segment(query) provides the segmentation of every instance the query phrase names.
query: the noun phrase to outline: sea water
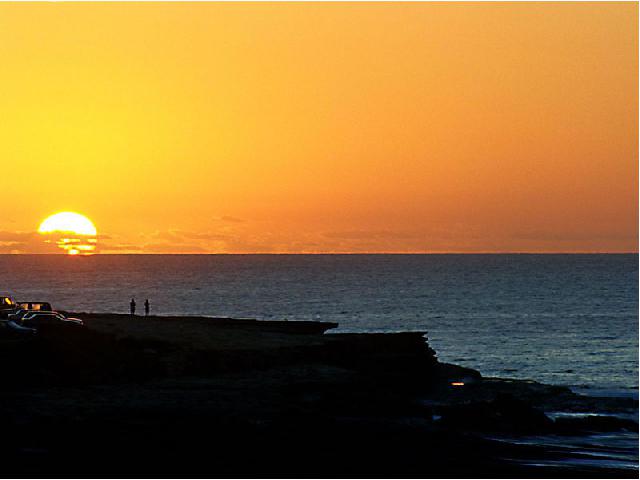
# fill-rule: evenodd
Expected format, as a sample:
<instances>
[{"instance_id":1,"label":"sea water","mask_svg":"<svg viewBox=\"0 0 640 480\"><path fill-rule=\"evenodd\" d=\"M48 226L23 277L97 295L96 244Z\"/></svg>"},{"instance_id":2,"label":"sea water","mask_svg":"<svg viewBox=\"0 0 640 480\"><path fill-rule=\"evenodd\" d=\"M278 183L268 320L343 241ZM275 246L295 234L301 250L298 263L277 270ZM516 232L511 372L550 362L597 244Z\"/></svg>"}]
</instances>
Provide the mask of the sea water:
<instances>
[{"instance_id":1,"label":"sea water","mask_svg":"<svg viewBox=\"0 0 640 480\"><path fill-rule=\"evenodd\" d=\"M638 396L638 255L620 255L97 255L88 257L0 255L0 289L23 301L49 301L55 308L79 312L128 312L131 296L136 298L139 314L145 299L150 299L152 314L164 315L177 314L339 322L338 332L374 332L425 331L440 359L480 370L483 375L527 379L567 386L584 393Z\"/></svg>"}]
</instances>

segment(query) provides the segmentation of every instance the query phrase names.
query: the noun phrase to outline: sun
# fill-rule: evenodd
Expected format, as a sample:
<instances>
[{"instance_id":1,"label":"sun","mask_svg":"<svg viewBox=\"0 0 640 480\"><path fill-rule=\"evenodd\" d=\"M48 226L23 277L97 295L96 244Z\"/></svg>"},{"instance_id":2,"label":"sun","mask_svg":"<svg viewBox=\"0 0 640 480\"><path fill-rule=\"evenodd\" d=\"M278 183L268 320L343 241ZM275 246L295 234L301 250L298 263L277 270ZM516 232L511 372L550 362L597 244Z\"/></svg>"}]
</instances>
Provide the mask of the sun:
<instances>
[{"instance_id":1,"label":"sun","mask_svg":"<svg viewBox=\"0 0 640 480\"><path fill-rule=\"evenodd\" d=\"M81 235L86 235L95 236L97 231L93 223L86 216L73 212L61 212L52 215L45 219L39 226L38 233L65 232Z\"/></svg>"},{"instance_id":2,"label":"sun","mask_svg":"<svg viewBox=\"0 0 640 480\"><path fill-rule=\"evenodd\" d=\"M37 232L46 237L45 243L54 243L61 249L70 255L76 255L80 254L85 255L94 253L96 246L97 229L91 220L85 216L81 214L73 212L59 212L48 217L41 223Z\"/></svg>"}]
</instances>

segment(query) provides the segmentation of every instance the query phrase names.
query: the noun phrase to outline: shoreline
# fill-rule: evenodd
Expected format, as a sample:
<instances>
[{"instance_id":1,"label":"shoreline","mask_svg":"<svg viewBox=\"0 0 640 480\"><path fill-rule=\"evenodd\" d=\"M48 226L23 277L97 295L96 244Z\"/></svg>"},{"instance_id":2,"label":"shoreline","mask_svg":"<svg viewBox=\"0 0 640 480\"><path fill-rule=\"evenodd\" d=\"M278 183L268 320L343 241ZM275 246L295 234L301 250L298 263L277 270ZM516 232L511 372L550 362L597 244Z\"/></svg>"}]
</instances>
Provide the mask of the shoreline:
<instances>
[{"instance_id":1,"label":"shoreline","mask_svg":"<svg viewBox=\"0 0 640 480\"><path fill-rule=\"evenodd\" d=\"M443 477L458 476L580 476L637 477L637 468L615 468L591 454L558 447L491 440L495 437L584 436L608 432L637 431L637 400L579 395L566 388L529 381L489 378L472 369L440 362L423 332L324 334L338 324L328 323L177 316L173 317L72 313L86 322L84 328L42 330L33 339L1 334L3 360L13 364L0 397L9 441L2 450L3 463L13 475L77 476L90 471L108 455L115 455L106 476L161 476L375 476ZM544 414L551 411L580 413L602 412L598 418L577 416L559 421ZM71 454L59 445L68 442L83 452ZM244 459L259 457L261 463L249 467ZM636 421L617 417L623 413L635 415ZM203 434L207 438L206 447L198 440Z\"/></svg>"}]
</instances>

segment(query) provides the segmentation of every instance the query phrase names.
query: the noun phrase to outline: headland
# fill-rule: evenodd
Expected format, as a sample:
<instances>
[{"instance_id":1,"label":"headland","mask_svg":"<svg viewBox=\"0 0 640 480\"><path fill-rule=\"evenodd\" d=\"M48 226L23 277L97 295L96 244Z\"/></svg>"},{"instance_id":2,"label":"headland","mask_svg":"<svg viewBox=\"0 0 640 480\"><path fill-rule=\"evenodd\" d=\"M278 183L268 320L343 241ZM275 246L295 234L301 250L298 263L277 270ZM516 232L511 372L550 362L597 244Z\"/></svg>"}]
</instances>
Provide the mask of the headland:
<instances>
[{"instance_id":1,"label":"headland","mask_svg":"<svg viewBox=\"0 0 640 480\"><path fill-rule=\"evenodd\" d=\"M5 365L0 403L3 426L0 455L5 473L17 477L517 477L601 477L636 478L639 470L601 465L595 455L556 445L518 441L537 437L572 438L610 431L637 431L637 400L587 397L564 388L531 382L485 378L477 371L439 361L424 332L377 334L333 334L334 323L191 317L132 317L128 315L71 313L84 320L85 327L45 327L34 336L0 331L0 355ZM553 418L545 413L552 411L575 413L604 412L609 414Z\"/></svg>"}]
</instances>

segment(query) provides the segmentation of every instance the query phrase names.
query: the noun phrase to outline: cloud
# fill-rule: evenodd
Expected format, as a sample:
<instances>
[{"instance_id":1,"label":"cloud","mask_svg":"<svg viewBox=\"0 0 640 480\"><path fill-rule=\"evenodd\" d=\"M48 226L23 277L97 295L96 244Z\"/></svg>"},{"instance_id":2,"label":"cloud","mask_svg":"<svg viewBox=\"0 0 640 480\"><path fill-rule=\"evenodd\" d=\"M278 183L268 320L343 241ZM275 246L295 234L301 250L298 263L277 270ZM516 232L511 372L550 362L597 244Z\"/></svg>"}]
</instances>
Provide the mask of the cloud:
<instances>
[{"instance_id":1,"label":"cloud","mask_svg":"<svg viewBox=\"0 0 640 480\"><path fill-rule=\"evenodd\" d=\"M543 230L528 230L517 232L512 234L512 238L518 240L527 240L549 242L565 242L588 241L620 241L637 240L637 233L608 231L606 232L566 232Z\"/></svg>"},{"instance_id":2,"label":"cloud","mask_svg":"<svg viewBox=\"0 0 640 480\"><path fill-rule=\"evenodd\" d=\"M146 237L152 240L157 240L161 242L177 243L185 243L186 240L221 241L229 239L230 235L225 233L207 232L193 232L174 229L162 231L157 231ZM144 238L144 234L140 235Z\"/></svg>"},{"instance_id":3,"label":"cloud","mask_svg":"<svg viewBox=\"0 0 640 480\"><path fill-rule=\"evenodd\" d=\"M364 230L353 230L351 231L343 231L325 232L324 236L328 238L347 240L361 240L384 239L390 239L394 240L399 239L411 239L424 238L424 234L412 232L402 232L382 230L378 231Z\"/></svg>"},{"instance_id":4,"label":"cloud","mask_svg":"<svg viewBox=\"0 0 640 480\"><path fill-rule=\"evenodd\" d=\"M182 236L178 233L173 230L168 230L164 231L156 231L152 233L149 237L154 240L160 240L172 242L179 242L182 240Z\"/></svg>"},{"instance_id":5,"label":"cloud","mask_svg":"<svg viewBox=\"0 0 640 480\"><path fill-rule=\"evenodd\" d=\"M174 244L167 242L162 243L158 243L146 244L142 247L142 252L155 253L208 253L207 249L203 247L198 245L188 244Z\"/></svg>"},{"instance_id":6,"label":"cloud","mask_svg":"<svg viewBox=\"0 0 640 480\"><path fill-rule=\"evenodd\" d=\"M0 253L34 253L38 254L49 253L62 253L55 242L46 243L41 235L34 231L0 231Z\"/></svg>"},{"instance_id":7,"label":"cloud","mask_svg":"<svg viewBox=\"0 0 640 480\"><path fill-rule=\"evenodd\" d=\"M102 243L100 248L101 253L110 253L114 252L119 253L143 253L142 249L139 245L125 244L106 244Z\"/></svg>"},{"instance_id":8,"label":"cloud","mask_svg":"<svg viewBox=\"0 0 640 480\"><path fill-rule=\"evenodd\" d=\"M141 247L142 252L157 253L263 253L290 251L284 238L280 238L267 232L262 232L258 235L245 232L224 231L224 233L214 232L188 231L172 229L164 231L157 231L146 237L148 241L143 243ZM109 247L104 247L107 252Z\"/></svg>"},{"instance_id":9,"label":"cloud","mask_svg":"<svg viewBox=\"0 0 640 480\"><path fill-rule=\"evenodd\" d=\"M8 254L25 253L26 244L21 242L0 242L0 253L4 254Z\"/></svg>"},{"instance_id":10,"label":"cloud","mask_svg":"<svg viewBox=\"0 0 640 480\"><path fill-rule=\"evenodd\" d=\"M38 236L37 232L32 232L10 231L0 231L0 242L4 242L17 241L24 242L32 239Z\"/></svg>"},{"instance_id":11,"label":"cloud","mask_svg":"<svg viewBox=\"0 0 640 480\"><path fill-rule=\"evenodd\" d=\"M180 235L184 238L200 240L216 240L225 241L230 239L233 235L216 233L204 232L185 232L179 231L175 233Z\"/></svg>"},{"instance_id":12,"label":"cloud","mask_svg":"<svg viewBox=\"0 0 640 480\"><path fill-rule=\"evenodd\" d=\"M44 235L34 231L0 231L0 253L46 254L63 254L70 249L79 249L81 253L88 251L92 251L96 254L100 243L88 242L86 236L72 234L61 232L52 233Z\"/></svg>"},{"instance_id":13,"label":"cloud","mask_svg":"<svg viewBox=\"0 0 640 480\"><path fill-rule=\"evenodd\" d=\"M327 242L317 235L301 232L293 241L288 234L264 230L257 233L231 230L226 227L220 227L221 231L190 231L174 229L156 231L149 234L141 233L139 243L126 236L100 234L96 245L100 249L94 253L186 253L195 254L218 253L274 253L301 252L316 253L322 251L322 245ZM36 232L0 231L0 253L63 253L56 244L54 239L49 243L44 242L48 239Z\"/></svg>"}]
</instances>

